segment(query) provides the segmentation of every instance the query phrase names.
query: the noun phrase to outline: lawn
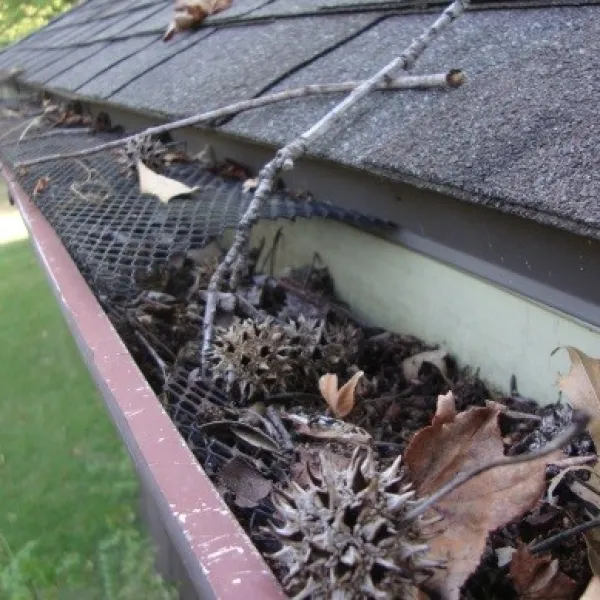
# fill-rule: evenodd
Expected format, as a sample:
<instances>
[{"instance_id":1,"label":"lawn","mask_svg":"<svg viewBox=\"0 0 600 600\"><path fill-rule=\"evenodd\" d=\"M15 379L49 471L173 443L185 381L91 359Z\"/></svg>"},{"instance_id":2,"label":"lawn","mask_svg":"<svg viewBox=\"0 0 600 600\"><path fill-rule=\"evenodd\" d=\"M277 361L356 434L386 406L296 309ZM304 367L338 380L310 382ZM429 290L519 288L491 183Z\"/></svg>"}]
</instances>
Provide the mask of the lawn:
<instances>
[{"instance_id":1,"label":"lawn","mask_svg":"<svg viewBox=\"0 0 600 600\"><path fill-rule=\"evenodd\" d=\"M0 247L0 599L13 600L93 599L128 600L168 598L167 593L152 571L152 551L134 519L137 491L133 470L77 350L28 240L23 238L23 230L15 226L14 213L8 210L4 192L0 191L0 232L5 232ZM12 236L6 235L10 223Z\"/></svg>"}]
</instances>

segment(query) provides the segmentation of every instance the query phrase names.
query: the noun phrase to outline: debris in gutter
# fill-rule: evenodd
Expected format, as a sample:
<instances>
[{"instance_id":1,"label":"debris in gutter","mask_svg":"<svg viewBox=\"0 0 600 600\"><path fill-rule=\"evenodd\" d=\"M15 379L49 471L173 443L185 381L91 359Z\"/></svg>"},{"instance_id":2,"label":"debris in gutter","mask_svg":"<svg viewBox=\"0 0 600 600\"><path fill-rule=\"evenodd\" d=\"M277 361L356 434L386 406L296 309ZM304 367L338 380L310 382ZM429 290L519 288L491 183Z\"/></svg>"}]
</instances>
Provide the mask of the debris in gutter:
<instances>
[{"instance_id":1,"label":"debris in gutter","mask_svg":"<svg viewBox=\"0 0 600 600\"><path fill-rule=\"evenodd\" d=\"M265 557L284 550L284 538L272 529L284 526L277 505L282 491L328 486L321 476L321 456L333 466L337 482L352 481L352 497L360 495L361 528L378 531L372 540L380 551L394 534L390 528L377 530L373 506L379 506L374 481L399 459L398 474L415 492L403 515L411 515L410 527L381 508L395 532L416 531L417 557L428 562L423 572L406 570L412 559L396 555L369 574L374 587L393 597L416 586L422 598L432 588L443 597L467 599L532 597L545 580L576 582L571 598L579 597L592 577L584 536L575 528L592 524L600 512L596 482L586 465L566 464L564 459L594 458L594 444L588 432L575 436L558 456L492 469L473 478L431 507L444 509L443 521L430 513L416 516L410 514L433 490L441 488L454 471L464 472L472 462L495 456L518 460L543 449L577 421L577 415L566 403L543 407L514 393L506 397L490 392L473 371L459 367L446 350L433 348L413 337L385 331L360 322L335 294L335 281L321 261L274 275L268 267L278 247L257 246L246 263L236 291L217 290L217 339L207 374L200 362L202 319L210 279L225 250L207 236L195 247L172 234L195 225L189 216L196 202L139 202L136 183L119 176L113 152L90 165L86 160L30 167L33 172L20 174L30 195L41 177L51 174L52 194L38 193L34 200L51 221L50 197L60 192L62 164L73 165L64 201L52 207L69 206L69 224L84 230L74 217L77 208L94 217L95 229L84 233L101 248L111 247L105 240L117 238L124 256L133 248L125 279L117 279L119 293L108 293L99 284L112 257L83 273L179 430ZM139 231L111 230L104 220L109 210L81 201L100 175L116 189L122 180L137 209L159 233L150 239L147 227L134 245L131 238ZM355 583L366 563L352 542L355 513L349 508L344 530L347 551L334 556L343 590ZM511 561L523 543L539 563L539 574L521 588L511 573ZM281 581L304 587L310 580L290 575L284 560L268 559ZM229 161L216 167L214 172L240 183L253 176ZM96 170L85 186L71 187L83 167ZM201 167L192 161L180 171L170 171L165 152L158 152L167 175ZM337 384L354 380L359 386L341 400ZM74 255L85 270L94 255L76 249ZM588 383L579 374L575 391L582 390L589 401ZM324 375L331 403L324 402L320 384ZM63 239L72 252L77 240L66 234ZM352 466L361 465L351 478L342 477ZM577 395L564 390L577 408ZM510 505L498 512L499 498ZM546 500L553 481L552 505ZM463 532L465 522L478 524ZM384 494L396 495L393 484ZM593 529L582 532L591 540ZM345 569L356 568L351 577Z\"/></svg>"},{"instance_id":2,"label":"debris in gutter","mask_svg":"<svg viewBox=\"0 0 600 600\"><path fill-rule=\"evenodd\" d=\"M50 182L50 178L46 176L38 179L33 190L32 195L35 196L44 192L48 186Z\"/></svg>"},{"instance_id":3,"label":"debris in gutter","mask_svg":"<svg viewBox=\"0 0 600 600\"><path fill-rule=\"evenodd\" d=\"M182 183L154 172L149 168L140 160L137 161L137 167L141 194L150 194L156 196L161 202L167 204L172 198L190 195L201 189L197 187L190 187Z\"/></svg>"},{"instance_id":4,"label":"debris in gutter","mask_svg":"<svg viewBox=\"0 0 600 600\"><path fill-rule=\"evenodd\" d=\"M363 371L357 371L342 387L338 388L338 378L336 374L332 373L328 373L322 376L319 380L319 388L321 393L334 414L338 417L343 418L347 416L353 410L356 399L355 395L357 386L361 377L364 375Z\"/></svg>"},{"instance_id":5,"label":"debris in gutter","mask_svg":"<svg viewBox=\"0 0 600 600\"><path fill-rule=\"evenodd\" d=\"M385 472L402 455L402 480L412 484L411 506L445 483L453 474L501 456L518 458L540 446L523 446L517 456L509 452L545 423L556 423L558 433L571 421L553 407L540 408L530 401L493 396L471 372L459 369L446 351L428 348L417 339L358 325L346 312L327 309L320 324L306 319L302 313L315 314L316 306L338 305L324 267L287 270L281 279L254 272L258 260L253 262L236 293L254 299L252 316L242 304L220 305L222 351L232 353L227 366L214 381L229 419L215 418L205 397L194 413L195 431L202 433L209 447L215 439L228 457L213 473L215 480L259 548L263 550L291 596L303 589L313 590L313 598L328 598L332 590L325 563L298 564L305 547L287 547L285 539L319 542L318 533L296 518L299 507L293 495L301 492L288 482L295 480L317 504L309 510L316 515L328 506L322 492L310 492L311 486L342 491L345 468L336 471L338 479L325 481L319 474L320 457L334 455L336 464L354 464L363 478L374 468ZM384 511L380 517L396 525L373 521L374 531L409 532L415 554L394 559L383 553L381 573L364 581L361 593L347 598L364 598L364 589L390 590L380 598L396 598L413 585L446 598L520 597L509 569L496 566L496 553L523 544L531 545L586 518L582 508L571 511L574 497L568 484L557 486L558 506L547 505L545 495L553 467L565 454L556 451L550 456L491 470L473 478L438 504L444 518L431 511L410 525ZM194 372L194 382L207 386L200 373L198 337L202 321L185 319L190 303L202 307L206 295L202 289L192 298L180 297L150 311L151 320L134 326L149 331L153 340L163 331L161 356L170 357L169 383L157 386L176 422L188 413L176 393L182 373ZM335 374L343 381L362 379L361 401L341 418L330 418L319 392L333 393L334 373L325 374L327 387L314 378L314 360L301 357L326 354L325 332L332 329L352 328L355 348L348 352L348 343L341 344ZM579 594L587 584L591 573L585 562L586 544L579 536L548 553L553 581L572 591L566 583L572 579ZM355 529L342 529L349 545L340 557L339 589L350 589L364 570L362 545L369 541ZM218 473L232 460L246 468L249 481L268 479L274 492L259 500ZM589 454L588 434L581 434L566 448L569 456ZM287 449L266 414L275 410L293 445ZM184 331L190 336L191 353L177 340ZM155 373L156 365L141 354L141 367ZM333 516L323 517L322 530L334 531ZM363 502L378 502L366 484ZM323 349L316 355L304 354L306 347ZM328 548L319 546L317 562L325 556ZM565 479L578 480L580 471L574 470ZM169 334L168 322L183 324ZM477 589L490 590L490 596L478 596ZM301 301L292 290L305 291ZM363 519L373 512L367 503ZM403 548L396 536L392 547ZM361 527L370 527L368 520L360 520ZM410 567L412 559L426 562ZM404 362L414 368L405 374ZM298 527L305 537L295 535Z\"/></svg>"}]
</instances>

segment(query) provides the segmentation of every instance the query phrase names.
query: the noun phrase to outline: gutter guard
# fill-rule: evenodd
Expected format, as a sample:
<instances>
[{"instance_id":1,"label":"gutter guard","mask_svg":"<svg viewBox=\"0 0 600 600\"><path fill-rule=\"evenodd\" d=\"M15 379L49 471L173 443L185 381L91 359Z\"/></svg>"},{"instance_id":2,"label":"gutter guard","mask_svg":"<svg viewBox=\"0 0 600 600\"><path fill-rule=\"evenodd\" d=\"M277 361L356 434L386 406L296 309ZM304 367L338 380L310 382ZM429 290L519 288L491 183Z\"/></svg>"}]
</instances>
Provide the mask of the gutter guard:
<instances>
[{"instance_id":1,"label":"gutter guard","mask_svg":"<svg viewBox=\"0 0 600 600\"><path fill-rule=\"evenodd\" d=\"M286 597L272 573L197 461L157 398L55 232L19 184L12 170L0 161L0 169L6 181L9 193L17 204L31 237L35 251L45 271L75 340L94 379L101 392L110 414L133 460L143 486L147 488L167 531L175 552L185 567L191 587L198 598L239 599L243 593L244 600L267 600Z\"/></svg>"}]
</instances>

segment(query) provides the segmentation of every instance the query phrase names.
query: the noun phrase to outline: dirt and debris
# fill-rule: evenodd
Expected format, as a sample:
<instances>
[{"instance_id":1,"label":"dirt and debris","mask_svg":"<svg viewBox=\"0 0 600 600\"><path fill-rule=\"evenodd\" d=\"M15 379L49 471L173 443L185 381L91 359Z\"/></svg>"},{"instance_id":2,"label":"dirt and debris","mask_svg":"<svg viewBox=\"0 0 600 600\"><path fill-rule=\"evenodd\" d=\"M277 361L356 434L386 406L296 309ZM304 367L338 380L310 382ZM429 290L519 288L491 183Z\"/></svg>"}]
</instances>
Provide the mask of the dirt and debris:
<instances>
[{"instance_id":1,"label":"dirt and debris","mask_svg":"<svg viewBox=\"0 0 600 600\"><path fill-rule=\"evenodd\" d=\"M600 564L600 533L588 528L600 515L600 477L594 452L600 440L600 363L573 348L567 348L574 369L559 383L569 401L543 407L519 395L515 381L508 397L489 389L474 370L463 366L444 348L431 347L414 337L363 324L335 295L335 282L318 257L305 267L272 274L277 244L267 249L263 243L251 251L236 291L219 290L215 338L209 363L202 365L200 349L208 284L225 251L215 240L189 251L172 249L159 259L132 265L134 297L98 296L107 313L193 453L289 593L319 600L342 595L346 600L373 598L466 599L580 598ZM195 190L160 174L171 163L203 160L217 175L254 187L253 174L235 162L188 156L166 139L140 138L114 153L123 172L140 177L142 189L167 203L181 194L192 196ZM47 101L44 114L51 125L82 127L91 123L79 104L61 106ZM588 432L580 433L548 454L540 454L576 422L581 408L593 416ZM58 185L53 178L39 177L32 188L37 201L43 200ZM455 477L501 459L516 461L478 473L451 489ZM109 119L97 119L93 135L113 128ZM137 255L153 256L149 240L136 246ZM427 505L428 499L445 487L446 495ZM533 452L536 460L518 461ZM92 193L78 189L88 201Z\"/></svg>"},{"instance_id":2,"label":"dirt and debris","mask_svg":"<svg viewBox=\"0 0 600 600\"><path fill-rule=\"evenodd\" d=\"M215 244L202 252L177 254L152 273L140 273L136 281L144 290L135 300L105 308L159 397L202 464L264 556L285 556L284 562L268 558L275 573L295 591L305 588L316 571L305 568L306 581L289 574L289 566L299 555L285 552L276 505L281 492L290 501L289 482L298 490L327 485L317 475L324 458L342 474L354 464L368 464L370 476L389 467L407 450L408 471L418 494L430 493L453 473L489 456L517 456L540 449L572 422L573 410L566 402L543 407L513 391L507 398L490 390L472 369L463 368L443 349L430 347L412 336L396 334L359 323L335 296L335 285L326 267L313 265L274 276L257 271L265 262L258 249L250 256L242 282L234 293L220 293L216 338L208 372L203 372L199 344L208 282L224 250ZM554 487L552 505L544 492L562 468L551 464L567 458L594 455L595 445L588 432L576 436L560 453L506 470L489 471L460 489L459 502L451 495L446 498L445 521L450 523L445 535L433 536L432 550L445 557L446 567L436 572L436 557L419 551L413 558L420 565L411 581L419 586L425 571L429 572L431 598L545 598L551 582L561 598L579 598L591 578L583 536L567 537L540 555L530 553L533 546L597 515L595 507L583 506L572 484L589 480L589 472L573 469ZM378 589L398 579L387 570L380 580L372 573L364 581ZM354 546L342 556L343 570L359 563ZM344 586L358 579L343 575ZM354 597L371 598L366 590ZM510 510L503 502L512 498ZM312 597L320 598L317 586Z\"/></svg>"}]
</instances>

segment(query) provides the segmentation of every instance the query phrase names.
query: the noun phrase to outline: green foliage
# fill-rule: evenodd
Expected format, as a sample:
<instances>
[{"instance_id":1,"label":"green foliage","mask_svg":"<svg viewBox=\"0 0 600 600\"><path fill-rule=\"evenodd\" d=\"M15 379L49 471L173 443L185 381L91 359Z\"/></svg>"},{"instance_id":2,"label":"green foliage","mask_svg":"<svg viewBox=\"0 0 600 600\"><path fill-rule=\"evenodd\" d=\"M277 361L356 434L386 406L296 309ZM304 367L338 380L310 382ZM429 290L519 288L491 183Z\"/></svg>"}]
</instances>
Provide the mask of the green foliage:
<instances>
[{"instance_id":1,"label":"green foliage","mask_svg":"<svg viewBox=\"0 0 600 600\"><path fill-rule=\"evenodd\" d=\"M45 25L49 20L68 9L74 4L75 0L29 0L21 2L17 0L1 0L0 5L0 47L18 39Z\"/></svg>"},{"instance_id":2,"label":"green foliage","mask_svg":"<svg viewBox=\"0 0 600 600\"><path fill-rule=\"evenodd\" d=\"M84 597L89 600L174 600L177 594L154 570L154 552L146 539L139 531L131 518L129 524L116 528L105 538L98 543L95 562L88 561L76 553L66 554L58 565L53 579L57 582L51 585L40 568L36 541L28 542L14 555L0 536L0 598L14 600L69 600Z\"/></svg>"},{"instance_id":3,"label":"green foliage","mask_svg":"<svg viewBox=\"0 0 600 600\"><path fill-rule=\"evenodd\" d=\"M131 464L101 402L28 241L0 244L0 493L0 600L169 600L173 597L153 569L153 552L145 535L140 531L133 515L138 498L138 487ZM3 221L9 210L4 188L0 185L0 232L6 226Z\"/></svg>"},{"instance_id":4,"label":"green foliage","mask_svg":"<svg viewBox=\"0 0 600 600\"><path fill-rule=\"evenodd\" d=\"M34 590L31 586L31 580L38 580L39 574L36 568L34 553L36 545L35 542L29 542L22 547L17 553L13 554L8 544L4 538L0 535L0 597L15 600L30 600L34 597Z\"/></svg>"}]
</instances>

